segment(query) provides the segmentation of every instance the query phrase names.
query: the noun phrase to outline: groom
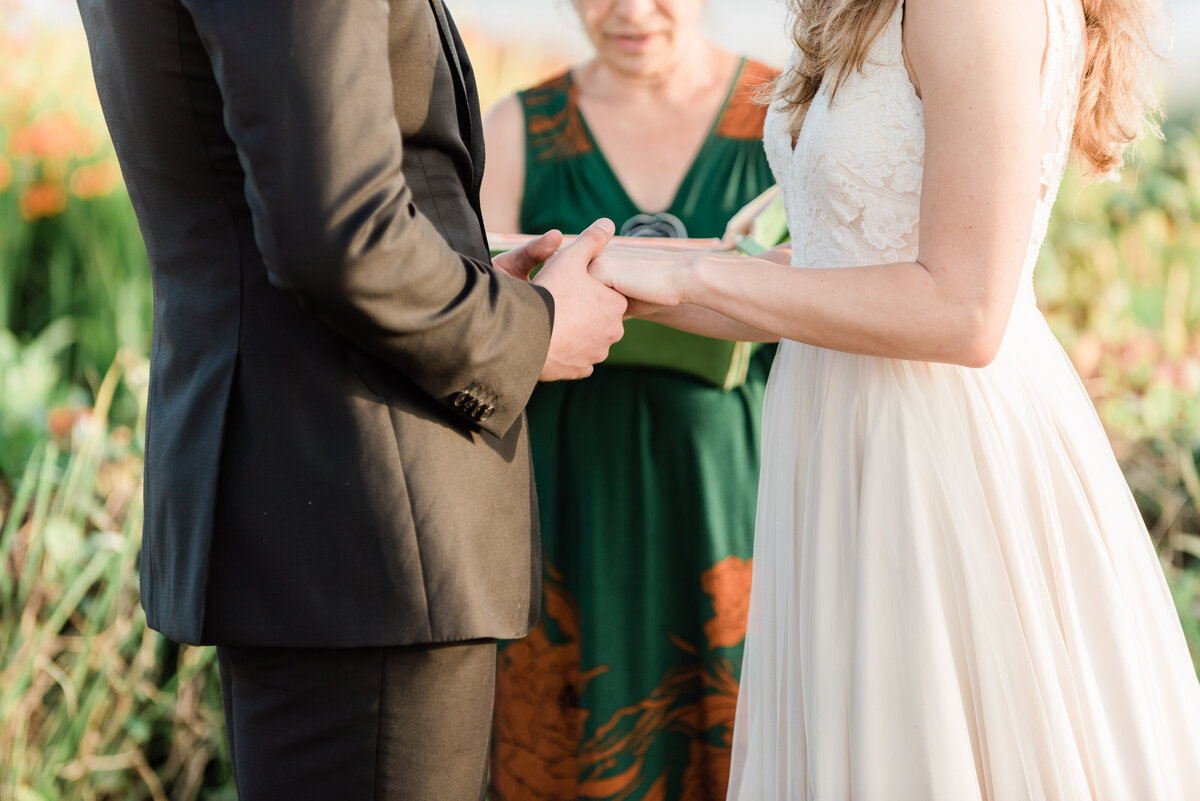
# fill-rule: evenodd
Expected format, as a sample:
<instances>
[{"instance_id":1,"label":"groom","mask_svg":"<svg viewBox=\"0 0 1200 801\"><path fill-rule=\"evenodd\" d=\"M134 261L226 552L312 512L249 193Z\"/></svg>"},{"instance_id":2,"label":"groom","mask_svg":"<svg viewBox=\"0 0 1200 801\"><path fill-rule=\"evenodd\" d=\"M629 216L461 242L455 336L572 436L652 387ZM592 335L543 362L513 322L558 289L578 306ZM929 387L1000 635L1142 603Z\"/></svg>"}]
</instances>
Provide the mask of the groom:
<instances>
[{"instance_id":1,"label":"groom","mask_svg":"<svg viewBox=\"0 0 1200 801\"><path fill-rule=\"evenodd\" d=\"M541 569L524 407L536 381L584 376L620 335L625 299L588 277L586 265L611 236L611 224L599 224L549 262L532 285L491 267L477 201L484 154L473 75L460 39L440 0L79 0L103 107L149 252L155 291L155 321L147 429L142 589L148 624L177 641L217 644L231 757L242 799L478 799L484 785L495 667L495 639L522 637L537 619ZM550 236L496 266L522 277L559 244Z\"/></svg>"}]
</instances>

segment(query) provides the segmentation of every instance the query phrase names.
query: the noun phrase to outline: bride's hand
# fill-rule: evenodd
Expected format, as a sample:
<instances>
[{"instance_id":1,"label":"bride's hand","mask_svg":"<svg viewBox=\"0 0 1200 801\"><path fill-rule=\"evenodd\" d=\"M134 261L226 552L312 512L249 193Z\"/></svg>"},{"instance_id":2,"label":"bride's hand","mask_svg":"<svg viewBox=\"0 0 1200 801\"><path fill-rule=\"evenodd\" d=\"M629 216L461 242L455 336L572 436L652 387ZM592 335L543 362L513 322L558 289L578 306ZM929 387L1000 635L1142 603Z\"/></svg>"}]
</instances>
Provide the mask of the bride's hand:
<instances>
[{"instance_id":1,"label":"bride's hand","mask_svg":"<svg viewBox=\"0 0 1200 801\"><path fill-rule=\"evenodd\" d=\"M671 307L686 302L683 290L686 274L692 258L690 253L624 248L610 246L592 261L589 270L594 277L637 303L630 304L631 316L643 317L665 307Z\"/></svg>"}]
</instances>

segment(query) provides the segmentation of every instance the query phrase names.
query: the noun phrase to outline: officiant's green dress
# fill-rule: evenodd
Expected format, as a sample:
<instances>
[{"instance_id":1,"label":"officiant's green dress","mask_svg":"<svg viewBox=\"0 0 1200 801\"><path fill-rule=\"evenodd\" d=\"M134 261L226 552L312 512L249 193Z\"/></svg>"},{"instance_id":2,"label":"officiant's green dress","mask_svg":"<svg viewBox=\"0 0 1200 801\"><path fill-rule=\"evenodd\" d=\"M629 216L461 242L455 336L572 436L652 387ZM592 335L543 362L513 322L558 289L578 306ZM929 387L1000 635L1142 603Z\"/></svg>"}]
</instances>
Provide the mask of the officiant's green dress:
<instances>
[{"instance_id":1,"label":"officiant's green dress","mask_svg":"<svg viewBox=\"0 0 1200 801\"><path fill-rule=\"evenodd\" d=\"M710 378L671 367L630 364L661 336L685 336L643 323L612 356L586 380L539 385L528 408L545 559L543 618L528 638L501 646L489 796L495 801L724 799L737 687L748 606L763 393L774 346L757 347L741 384L726 390ZM523 233L578 232L602 215L613 219L621 233L701 238L721 236L731 215L774 183L761 143L764 109L755 102L756 90L775 73L753 61L743 61L720 112L667 213L649 216L635 207L606 161L579 112L569 72L520 94L526 121L525 190L520 218Z\"/></svg>"}]
</instances>

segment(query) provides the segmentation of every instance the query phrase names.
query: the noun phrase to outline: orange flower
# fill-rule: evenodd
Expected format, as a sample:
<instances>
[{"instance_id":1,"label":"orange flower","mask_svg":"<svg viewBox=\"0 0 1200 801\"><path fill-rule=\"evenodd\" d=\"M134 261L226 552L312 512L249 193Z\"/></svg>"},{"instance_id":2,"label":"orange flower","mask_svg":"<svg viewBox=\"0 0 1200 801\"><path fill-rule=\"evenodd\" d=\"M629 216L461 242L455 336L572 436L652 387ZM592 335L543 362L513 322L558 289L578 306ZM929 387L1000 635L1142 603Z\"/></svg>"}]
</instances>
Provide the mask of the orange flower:
<instances>
[{"instance_id":1,"label":"orange flower","mask_svg":"<svg viewBox=\"0 0 1200 801\"><path fill-rule=\"evenodd\" d=\"M689 762L681 779L679 799L683 801L708 801L725 797L727 788L730 762L730 752L728 747L715 747L695 738L690 744Z\"/></svg>"},{"instance_id":2,"label":"orange flower","mask_svg":"<svg viewBox=\"0 0 1200 801\"><path fill-rule=\"evenodd\" d=\"M50 410L47 414L47 428L52 437L57 440L64 441L70 440L77 426L82 423L86 424L91 418L91 412L88 408L76 407L60 407Z\"/></svg>"},{"instance_id":3,"label":"orange flower","mask_svg":"<svg viewBox=\"0 0 1200 801\"><path fill-rule=\"evenodd\" d=\"M704 727L709 730L719 729L722 733L721 740L728 748L732 743L732 734L734 726L739 685L731 661L723 658L714 664L712 672L705 675L705 687L707 691L702 700Z\"/></svg>"},{"instance_id":4,"label":"orange flower","mask_svg":"<svg viewBox=\"0 0 1200 801\"><path fill-rule=\"evenodd\" d=\"M2 154L0 154L0 191L7 189L12 183L13 172L11 164L7 158Z\"/></svg>"},{"instance_id":5,"label":"orange flower","mask_svg":"<svg viewBox=\"0 0 1200 801\"><path fill-rule=\"evenodd\" d=\"M1175 388L1180 392L1187 395L1194 395L1200 388L1200 363L1197 359L1188 357L1176 362L1173 369Z\"/></svg>"},{"instance_id":6,"label":"orange flower","mask_svg":"<svg viewBox=\"0 0 1200 801\"><path fill-rule=\"evenodd\" d=\"M663 773L653 784L643 797L642 801L665 801L667 790L667 774Z\"/></svg>"},{"instance_id":7,"label":"orange flower","mask_svg":"<svg viewBox=\"0 0 1200 801\"><path fill-rule=\"evenodd\" d=\"M746 560L730 555L702 574L701 581L704 590L712 599L715 616L705 624L705 633L711 647L734 647L744 640L747 622L752 570L752 560Z\"/></svg>"},{"instance_id":8,"label":"orange flower","mask_svg":"<svg viewBox=\"0 0 1200 801\"><path fill-rule=\"evenodd\" d=\"M739 684L734 676L732 663L728 660L721 660L714 665L713 672L705 675L704 679L706 692L700 700L703 731L718 733L719 743L702 738L696 738L691 741L689 764L681 780L680 801L702 801L725 797L729 779L733 733Z\"/></svg>"},{"instance_id":9,"label":"orange flower","mask_svg":"<svg viewBox=\"0 0 1200 801\"><path fill-rule=\"evenodd\" d=\"M526 638L507 644L500 657L497 678L497 710L493 746L491 783L493 795L502 799L537 801L556 801L573 797L576 777L576 748L580 738L586 713L578 707L578 690L568 678L579 673L579 653L577 645L553 645L548 639L543 625L539 624Z\"/></svg>"},{"instance_id":10,"label":"orange flower","mask_svg":"<svg viewBox=\"0 0 1200 801\"><path fill-rule=\"evenodd\" d=\"M81 126L72 115L62 109L41 114L32 124L15 132L9 143L10 152L16 157L30 157L40 160L52 160L85 159L95 155L99 146L99 138L92 132Z\"/></svg>"},{"instance_id":11,"label":"orange flower","mask_svg":"<svg viewBox=\"0 0 1200 801\"><path fill-rule=\"evenodd\" d=\"M738 685L731 660L720 657L704 668L702 650L672 634L669 639L689 657L688 662L669 669L648 697L618 710L583 741L589 711L579 708L579 700L591 680L608 669L601 667L581 675L578 619L574 601L562 585L562 577L548 564L543 620L526 639L509 644L501 653L497 679L497 698L491 776L491 796L500 801L625 801L636 796L648 801L679 792L683 801L701 801L723 797L728 780ZM710 648L737 644L744 639L751 571L751 561L730 556L702 575L702 586L712 598L716 615L706 628ZM664 738L683 735L692 741L689 762L677 792L671 788L674 779L646 772L648 751ZM553 644L546 630L549 624L565 644Z\"/></svg>"},{"instance_id":12,"label":"orange flower","mask_svg":"<svg viewBox=\"0 0 1200 801\"><path fill-rule=\"evenodd\" d=\"M120 173L115 164L109 160L95 164L79 167L72 173L69 184L71 193L82 199L87 199L106 196L112 193L120 182Z\"/></svg>"},{"instance_id":13,"label":"orange flower","mask_svg":"<svg viewBox=\"0 0 1200 801\"><path fill-rule=\"evenodd\" d=\"M506 801L566 801L575 799L578 770L578 750L588 712L580 708L579 699L590 680L607 669L601 667L581 675L577 622L571 597L553 581L560 576L549 565L544 618L526 638L507 644L500 654L497 675L496 708L491 767L491 796ZM552 644L546 632L546 620L554 622L567 643Z\"/></svg>"},{"instance_id":14,"label":"orange flower","mask_svg":"<svg viewBox=\"0 0 1200 801\"><path fill-rule=\"evenodd\" d=\"M67 201L67 194L61 185L52 183L40 182L29 186L20 197L19 204L22 218L27 221L32 221L40 218L56 216L66 209Z\"/></svg>"},{"instance_id":15,"label":"orange flower","mask_svg":"<svg viewBox=\"0 0 1200 801\"><path fill-rule=\"evenodd\" d=\"M1106 347L1103 339L1093 331L1086 331L1081 336L1070 353L1070 357L1075 366L1082 379L1096 378L1100 373L1100 368L1105 356Z\"/></svg>"},{"instance_id":16,"label":"orange flower","mask_svg":"<svg viewBox=\"0 0 1200 801\"><path fill-rule=\"evenodd\" d=\"M1154 335L1147 331L1137 331L1128 340L1120 350L1120 369L1127 374L1143 370L1160 358L1161 348Z\"/></svg>"}]
</instances>

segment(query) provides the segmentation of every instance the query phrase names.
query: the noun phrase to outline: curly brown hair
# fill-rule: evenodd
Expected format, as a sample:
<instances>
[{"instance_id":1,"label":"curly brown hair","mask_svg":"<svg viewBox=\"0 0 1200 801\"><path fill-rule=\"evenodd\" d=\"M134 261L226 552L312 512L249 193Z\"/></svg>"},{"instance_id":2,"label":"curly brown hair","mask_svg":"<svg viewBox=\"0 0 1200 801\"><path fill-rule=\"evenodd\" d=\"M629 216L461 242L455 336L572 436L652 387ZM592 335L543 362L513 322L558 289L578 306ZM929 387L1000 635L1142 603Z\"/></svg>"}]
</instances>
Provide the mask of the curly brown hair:
<instances>
[{"instance_id":1,"label":"curly brown hair","mask_svg":"<svg viewBox=\"0 0 1200 801\"><path fill-rule=\"evenodd\" d=\"M1072 142L1073 152L1088 174L1101 177L1120 166L1127 145L1148 129L1153 129L1157 107L1150 84L1151 65L1158 56L1154 39L1165 14L1160 0L1082 0L1086 40L1086 59ZM794 21L792 35L799 52L794 64L776 81L775 96L782 99L796 123L828 75L832 78L831 96L853 71L862 69L871 48L901 0L787 0Z\"/></svg>"}]
</instances>

